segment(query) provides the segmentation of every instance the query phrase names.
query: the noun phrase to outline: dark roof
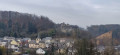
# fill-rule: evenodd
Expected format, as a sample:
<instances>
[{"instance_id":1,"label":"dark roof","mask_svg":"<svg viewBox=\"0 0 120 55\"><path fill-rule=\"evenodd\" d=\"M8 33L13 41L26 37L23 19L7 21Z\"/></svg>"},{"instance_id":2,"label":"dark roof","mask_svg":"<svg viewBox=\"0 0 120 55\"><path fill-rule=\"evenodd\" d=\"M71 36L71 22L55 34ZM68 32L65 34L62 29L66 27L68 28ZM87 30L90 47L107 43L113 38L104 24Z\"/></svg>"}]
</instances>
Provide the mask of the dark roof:
<instances>
[{"instance_id":1,"label":"dark roof","mask_svg":"<svg viewBox=\"0 0 120 55\"><path fill-rule=\"evenodd\" d=\"M31 44L36 44L36 41L34 40L32 40L28 43Z\"/></svg>"},{"instance_id":2,"label":"dark roof","mask_svg":"<svg viewBox=\"0 0 120 55\"><path fill-rule=\"evenodd\" d=\"M0 38L0 40L3 40L3 38Z\"/></svg>"},{"instance_id":3,"label":"dark roof","mask_svg":"<svg viewBox=\"0 0 120 55\"><path fill-rule=\"evenodd\" d=\"M10 39L16 39L13 37L6 36L3 38Z\"/></svg>"},{"instance_id":4,"label":"dark roof","mask_svg":"<svg viewBox=\"0 0 120 55\"><path fill-rule=\"evenodd\" d=\"M40 41L39 43L46 43L44 41Z\"/></svg>"},{"instance_id":5,"label":"dark roof","mask_svg":"<svg viewBox=\"0 0 120 55\"><path fill-rule=\"evenodd\" d=\"M28 40L32 38L30 38L23 38L23 40Z\"/></svg>"},{"instance_id":6,"label":"dark roof","mask_svg":"<svg viewBox=\"0 0 120 55\"><path fill-rule=\"evenodd\" d=\"M8 40L1 40L1 42L8 42Z\"/></svg>"}]
</instances>

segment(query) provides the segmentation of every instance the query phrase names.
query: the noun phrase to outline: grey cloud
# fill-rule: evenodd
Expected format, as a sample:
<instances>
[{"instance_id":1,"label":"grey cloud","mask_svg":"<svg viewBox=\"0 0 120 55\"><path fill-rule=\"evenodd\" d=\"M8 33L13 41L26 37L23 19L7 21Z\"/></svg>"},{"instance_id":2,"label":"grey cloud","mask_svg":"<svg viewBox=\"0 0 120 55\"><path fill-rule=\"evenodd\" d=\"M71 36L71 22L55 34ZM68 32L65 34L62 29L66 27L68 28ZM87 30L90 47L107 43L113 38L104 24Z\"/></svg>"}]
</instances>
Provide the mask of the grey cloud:
<instances>
[{"instance_id":1,"label":"grey cloud","mask_svg":"<svg viewBox=\"0 0 120 55\"><path fill-rule=\"evenodd\" d=\"M71 24L78 25L82 27L85 27L90 25L99 24L119 24L120 22L117 20L120 20L119 17L120 19L119 13L120 15L120 0L0 0L1 1L0 4L0 9L3 10L9 10L21 12L27 13L31 13L34 14L47 16L55 22L58 23L65 22Z\"/></svg>"}]
</instances>

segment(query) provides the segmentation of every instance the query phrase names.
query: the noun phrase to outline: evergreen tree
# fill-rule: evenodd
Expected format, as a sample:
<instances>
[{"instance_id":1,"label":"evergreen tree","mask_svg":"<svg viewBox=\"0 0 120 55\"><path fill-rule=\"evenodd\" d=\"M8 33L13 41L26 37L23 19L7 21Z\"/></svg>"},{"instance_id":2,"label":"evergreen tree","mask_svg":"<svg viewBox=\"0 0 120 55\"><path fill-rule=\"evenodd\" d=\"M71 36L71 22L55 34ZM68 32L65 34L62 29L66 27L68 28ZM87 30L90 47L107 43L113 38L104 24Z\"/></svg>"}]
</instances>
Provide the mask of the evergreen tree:
<instances>
[{"instance_id":1,"label":"evergreen tree","mask_svg":"<svg viewBox=\"0 0 120 55\"><path fill-rule=\"evenodd\" d=\"M10 18L8 21L8 28L11 28L12 26L12 20Z\"/></svg>"},{"instance_id":2,"label":"evergreen tree","mask_svg":"<svg viewBox=\"0 0 120 55\"><path fill-rule=\"evenodd\" d=\"M84 39L80 39L82 40L77 40L74 45L75 49L77 50L76 55L95 55L95 51L97 50L94 50L94 45L90 40Z\"/></svg>"},{"instance_id":3,"label":"evergreen tree","mask_svg":"<svg viewBox=\"0 0 120 55\"><path fill-rule=\"evenodd\" d=\"M30 34L38 32L37 31L37 30L34 24L30 22L28 25L28 33Z\"/></svg>"}]
</instances>

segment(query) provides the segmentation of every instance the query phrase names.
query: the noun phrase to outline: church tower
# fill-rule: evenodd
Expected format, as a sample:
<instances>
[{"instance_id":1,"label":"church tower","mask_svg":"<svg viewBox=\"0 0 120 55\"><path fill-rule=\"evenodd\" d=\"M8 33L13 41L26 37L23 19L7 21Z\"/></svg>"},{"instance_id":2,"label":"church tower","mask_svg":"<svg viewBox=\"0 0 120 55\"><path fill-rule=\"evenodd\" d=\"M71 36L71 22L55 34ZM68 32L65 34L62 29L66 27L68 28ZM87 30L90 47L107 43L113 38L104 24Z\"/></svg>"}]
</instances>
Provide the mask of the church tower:
<instances>
[{"instance_id":1,"label":"church tower","mask_svg":"<svg viewBox=\"0 0 120 55\"><path fill-rule=\"evenodd\" d=\"M36 39L36 43L40 43L38 42L42 40L41 39L39 35L39 33Z\"/></svg>"}]
</instances>

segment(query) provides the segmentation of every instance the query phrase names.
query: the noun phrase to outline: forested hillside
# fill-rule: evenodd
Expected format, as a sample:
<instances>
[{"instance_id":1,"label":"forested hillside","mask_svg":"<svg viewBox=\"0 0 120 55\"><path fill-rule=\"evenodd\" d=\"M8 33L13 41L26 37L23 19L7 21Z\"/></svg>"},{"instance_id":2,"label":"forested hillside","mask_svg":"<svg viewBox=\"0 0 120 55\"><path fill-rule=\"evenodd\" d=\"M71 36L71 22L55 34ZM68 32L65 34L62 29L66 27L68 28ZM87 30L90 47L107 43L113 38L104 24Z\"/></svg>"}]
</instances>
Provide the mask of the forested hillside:
<instances>
[{"instance_id":1,"label":"forested hillside","mask_svg":"<svg viewBox=\"0 0 120 55\"><path fill-rule=\"evenodd\" d=\"M53 22L46 17L42 16L38 16L30 14L25 13L21 13L9 11L0 11L0 36L2 37L6 35L10 36L19 37L28 37L32 35L33 34L37 33L41 31L45 31L50 29L54 29L55 27L54 28L55 24Z\"/></svg>"},{"instance_id":2,"label":"forested hillside","mask_svg":"<svg viewBox=\"0 0 120 55\"><path fill-rule=\"evenodd\" d=\"M120 25L118 24L111 24L107 25L93 25L87 28L90 33L95 37L96 37L104 33L111 31L113 32L112 35L113 38L120 38Z\"/></svg>"},{"instance_id":3,"label":"forested hillside","mask_svg":"<svg viewBox=\"0 0 120 55\"><path fill-rule=\"evenodd\" d=\"M83 30L84 29L80 28L76 25L71 25L63 23L59 24L56 24L47 17L43 16L37 16L32 14L22 13L10 11L0 11L0 37L8 36L19 37L30 37L35 38L37 35L39 33L41 37L45 37L49 36L54 37L77 37L75 36L80 37L81 35L88 36L89 36L88 32Z\"/></svg>"}]
</instances>

